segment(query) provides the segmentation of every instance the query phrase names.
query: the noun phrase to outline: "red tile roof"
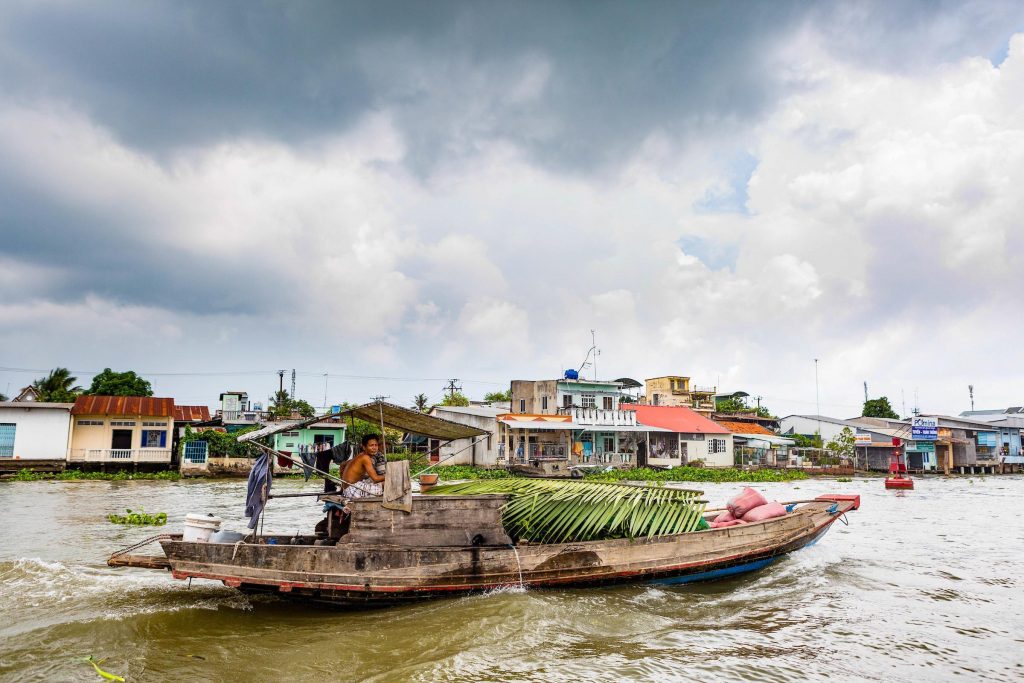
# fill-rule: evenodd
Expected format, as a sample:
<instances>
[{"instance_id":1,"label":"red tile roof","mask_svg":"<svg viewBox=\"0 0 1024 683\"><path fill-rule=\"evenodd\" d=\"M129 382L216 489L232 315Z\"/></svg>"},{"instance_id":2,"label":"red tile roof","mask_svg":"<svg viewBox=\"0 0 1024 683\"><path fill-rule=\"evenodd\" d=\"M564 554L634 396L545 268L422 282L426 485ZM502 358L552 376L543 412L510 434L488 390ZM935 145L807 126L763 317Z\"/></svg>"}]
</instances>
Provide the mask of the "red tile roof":
<instances>
[{"instance_id":1,"label":"red tile roof","mask_svg":"<svg viewBox=\"0 0 1024 683\"><path fill-rule=\"evenodd\" d=\"M724 427L732 433L747 434L775 435L775 433L769 429L756 423L741 422L737 421L715 420L716 423Z\"/></svg>"},{"instance_id":2,"label":"red tile roof","mask_svg":"<svg viewBox=\"0 0 1024 683\"><path fill-rule=\"evenodd\" d=\"M728 430L688 408L684 407L643 405L637 404L625 404L622 408L636 411L637 422L643 425L665 429L673 432L688 433L729 434Z\"/></svg>"},{"instance_id":3,"label":"red tile roof","mask_svg":"<svg viewBox=\"0 0 1024 683\"><path fill-rule=\"evenodd\" d=\"M89 395L78 397L71 411L72 415L98 415L170 417L174 415L174 402L172 398L121 396L104 396Z\"/></svg>"},{"instance_id":4,"label":"red tile roof","mask_svg":"<svg viewBox=\"0 0 1024 683\"><path fill-rule=\"evenodd\" d=\"M174 418L176 422L196 422L207 421L211 419L211 415L208 406L198 406L174 405Z\"/></svg>"}]
</instances>

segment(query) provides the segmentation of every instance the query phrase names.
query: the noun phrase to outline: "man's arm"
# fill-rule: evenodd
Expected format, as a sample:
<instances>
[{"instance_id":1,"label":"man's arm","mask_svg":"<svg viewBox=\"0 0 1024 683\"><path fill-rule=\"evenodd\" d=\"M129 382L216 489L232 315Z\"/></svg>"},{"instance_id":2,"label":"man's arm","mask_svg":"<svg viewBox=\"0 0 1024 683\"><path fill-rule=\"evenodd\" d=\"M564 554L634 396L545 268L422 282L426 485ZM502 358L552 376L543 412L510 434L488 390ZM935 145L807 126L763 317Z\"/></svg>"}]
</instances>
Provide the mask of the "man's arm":
<instances>
[{"instance_id":1,"label":"man's arm","mask_svg":"<svg viewBox=\"0 0 1024 683\"><path fill-rule=\"evenodd\" d=\"M360 459L364 475L370 478L374 482L383 482L385 478L383 475L378 475L374 466L372 458L367 454L363 454Z\"/></svg>"}]
</instances>

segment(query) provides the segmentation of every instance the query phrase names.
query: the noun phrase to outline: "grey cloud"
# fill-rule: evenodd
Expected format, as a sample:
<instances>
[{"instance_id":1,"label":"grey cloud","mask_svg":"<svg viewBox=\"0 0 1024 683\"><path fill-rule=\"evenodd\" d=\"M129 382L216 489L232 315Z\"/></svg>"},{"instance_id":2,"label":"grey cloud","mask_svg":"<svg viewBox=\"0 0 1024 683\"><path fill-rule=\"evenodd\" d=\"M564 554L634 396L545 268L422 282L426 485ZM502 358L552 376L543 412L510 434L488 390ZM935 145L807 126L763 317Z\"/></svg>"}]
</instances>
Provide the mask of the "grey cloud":
<instances>
[{"instance_id":1,"label":"grey cloud","mask_svg":"<svg viewBox=\"0 0 1024 683\"><path fill-rule=\"evenodd\" d=\"M561 3L371 3L243 3L28 4L5 10L0 76L9 97L68 99L131 146L154 153L240 136L270 137L298 143L346 128L362 113L381 108L393 109L411 141L410 162L422 171L447 153L471 151L478 138L495 136L513 140L539 159L556 166L585 169L623 157L654 128L682 129L746 120L769 100L774 81L762 56L767 46L798 19L792 3ZM550 80L540 99L514 106L497 91L514 78L518 59L534 54L552 63ZM479 74L479 81L459 82L470 72Z\"/></svg>"}]
</instances>

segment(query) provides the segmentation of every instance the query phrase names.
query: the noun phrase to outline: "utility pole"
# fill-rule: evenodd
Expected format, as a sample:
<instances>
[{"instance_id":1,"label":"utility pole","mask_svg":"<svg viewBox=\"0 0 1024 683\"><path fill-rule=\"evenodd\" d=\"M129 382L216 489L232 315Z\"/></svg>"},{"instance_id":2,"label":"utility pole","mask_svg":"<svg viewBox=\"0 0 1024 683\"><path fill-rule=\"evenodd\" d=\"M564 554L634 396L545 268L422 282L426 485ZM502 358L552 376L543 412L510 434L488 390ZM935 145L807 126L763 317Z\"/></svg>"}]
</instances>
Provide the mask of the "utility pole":
<instances>
[{"instance_id":1,"label":"utility pole","mask_svg":"<svg viewBox=\"0 0 1024 683\"><path fill-rule=\"evenodd\" d=\"M755 399L757 403L757 410L759 414L761 407L761 403L762 397L760 396L756 396Z\"/></svg>"},{"instance_id":2,"label":"utility pole","mask_svg":"<svg viewBox=\"0 0 1024 683\"><path fill-rule=\"evenodd\" d=\"M327 400L328 392L328 373L325 372L323 376L324 376L324 387L325 385L324 394L324 399L323 406L325 410L328 406Z\"/></svg>"},{"instance_id":3,"label":"utility pole","mask_svg":"<svg viewBox=\"0 0 1024 683\"><path fill-rule=\"evenodd\" d=\"M462 386L458 384L459 380L456 378L453 379L450 379L448 383L445 388L449 398L453 397L456 392L462 392Z\"/></svg>"},{"instance_id":4,"label":"utility pole","mask_svg":"<svg viewBox=\"0 0 1024 683\"><path fill-rule=\"evenodd\" d=\"M868 388L867 383L865 380L863 384L864 388L864 400L866 404L868 400Z\"/></svg>"},{"instance_id":5,"label":"utility pole","mask_svg":"<svg viewBox=\"0 0 1024 683\"><path fill-rule=\"evenodd\" d=\"M972 413L974 410L974 405L973 388L974 390L973 384L969 385L968 386L970 399L971 409Z\"/></svg>"}]
</instances>

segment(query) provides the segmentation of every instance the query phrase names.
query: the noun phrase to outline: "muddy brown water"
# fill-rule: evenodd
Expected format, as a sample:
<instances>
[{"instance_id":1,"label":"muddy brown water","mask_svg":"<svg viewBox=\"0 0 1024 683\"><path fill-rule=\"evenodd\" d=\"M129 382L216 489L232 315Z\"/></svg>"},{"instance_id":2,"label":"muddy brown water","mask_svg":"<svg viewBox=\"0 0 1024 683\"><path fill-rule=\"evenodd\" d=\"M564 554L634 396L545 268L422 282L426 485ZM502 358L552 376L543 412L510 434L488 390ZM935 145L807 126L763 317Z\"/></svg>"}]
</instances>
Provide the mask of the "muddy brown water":
<instances>
[{"instance_id":1,"label":"muddy brown water","mask_svg":"<svg viewBox=\"0 0 1024 683\"><path fill-rule=\"evenodd\" d=\"M179 531L188 512L211 512L224 518L226 528L242 529L244 482L0 482L0 680L102 681L83 658L104 659L103 669L132 681L654 681L981 680L1024 681L1024 477L919 478L915 492L885 492L879 478L756 485L770 497L785 500L832 492L860 492L864 505L817 543L756 573L717 582L674 587L642 585L582 590L505 590L390 609L348 612L298 606L273 598L249 598L213 582L177 582L164 572L106 568L107 554L154 532L109 524L104 516L128 508L169 513L168 531ZM288 533L309 529L318 517L318 505L302 498L271 501L265 530ZM741 487L735 484L702 484L711 502L721 502ZM314 490L314 483L278 481L275 491Z\"/></svg>"}]
</instances>

